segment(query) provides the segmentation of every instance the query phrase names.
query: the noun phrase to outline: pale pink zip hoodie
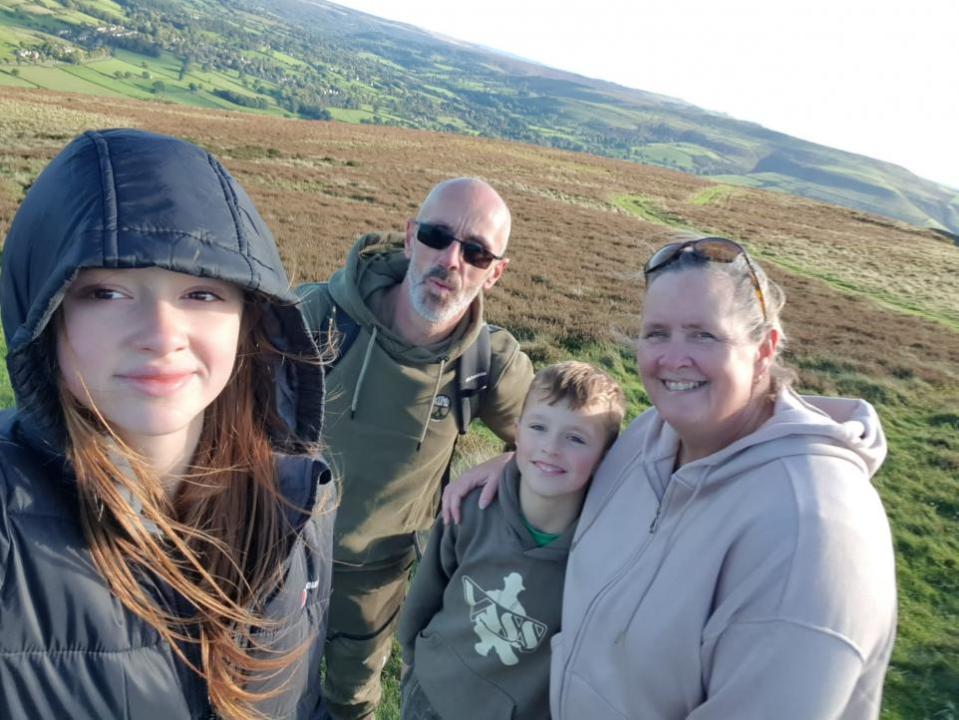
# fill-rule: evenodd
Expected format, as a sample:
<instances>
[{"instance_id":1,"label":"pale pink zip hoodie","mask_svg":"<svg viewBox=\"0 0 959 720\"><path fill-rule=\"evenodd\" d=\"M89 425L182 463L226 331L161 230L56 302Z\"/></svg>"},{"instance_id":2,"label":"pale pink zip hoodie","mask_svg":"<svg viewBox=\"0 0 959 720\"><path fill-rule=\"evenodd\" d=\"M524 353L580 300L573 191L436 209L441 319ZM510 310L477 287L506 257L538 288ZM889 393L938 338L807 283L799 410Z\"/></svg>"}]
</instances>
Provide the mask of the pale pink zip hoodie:
<instances>
[{"instance_id":1,"label":"pale pink zip hoodie","mask_svg":"<svg viewBox=\"0 0 959 720\"><path fill-rule=\"evenodd\" d=\"M870 479L885 457L886 443L877 415L864 400L803 397L784 390L777 399L773 416L757 431L714 454L673 471L679 437L653 409L638 417L616 442L595 476L579 522L565 580L561 633L553 638L551 708L553 720L780 720L873 719L879 714L883 678L895 638L896 598L893 552L888 522Z\"/></svg>"}]
</instances>

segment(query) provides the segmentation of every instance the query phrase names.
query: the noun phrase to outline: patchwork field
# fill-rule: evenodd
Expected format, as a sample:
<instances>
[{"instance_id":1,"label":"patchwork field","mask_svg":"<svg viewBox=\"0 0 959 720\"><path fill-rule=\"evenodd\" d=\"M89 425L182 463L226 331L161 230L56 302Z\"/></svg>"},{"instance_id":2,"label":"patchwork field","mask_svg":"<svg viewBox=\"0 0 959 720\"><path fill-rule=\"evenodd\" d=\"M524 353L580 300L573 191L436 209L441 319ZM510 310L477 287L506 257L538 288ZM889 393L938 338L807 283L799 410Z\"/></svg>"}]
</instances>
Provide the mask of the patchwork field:
<instances>
[{"instance_id":1,"label":"patchwork field","mask_svg":"<svg viewBox=\"0 0 959 720\"><path fill-rule=\"evenodd\" d=\"M680 227L742 240L784 286L789 296L785 318L792 362L799 371L804 392L864 396L878 407L890 439L891 456L876 480L894 529L900 588L900 635L886 688L883 720L955 720L959 715L959 280L959 248L931 231L782 194L725 185L636 164L471 137L328 122L297 121L178 106L0 87L0 231L5 232L20 200L40 169L70 138L88 128L134 126L172 134L197 142L217 154L248 190L275 233L294 283L325 278L340 265L355 235L368 231L401 228L430 187L441 179L462 174L480 175L499 189L515 213L510 269L488 298L489 318L513 331L537 364L575 355L607 366L627 387L633 415L646 406L646 397L636 377L628 344L642 301L641 267L646 256ZM396 718L395 691L379 718ZM0 385L0 404L13 403L6 379ZM470 444L483 453L482 435Z\"/></svg>"}]
</instances>

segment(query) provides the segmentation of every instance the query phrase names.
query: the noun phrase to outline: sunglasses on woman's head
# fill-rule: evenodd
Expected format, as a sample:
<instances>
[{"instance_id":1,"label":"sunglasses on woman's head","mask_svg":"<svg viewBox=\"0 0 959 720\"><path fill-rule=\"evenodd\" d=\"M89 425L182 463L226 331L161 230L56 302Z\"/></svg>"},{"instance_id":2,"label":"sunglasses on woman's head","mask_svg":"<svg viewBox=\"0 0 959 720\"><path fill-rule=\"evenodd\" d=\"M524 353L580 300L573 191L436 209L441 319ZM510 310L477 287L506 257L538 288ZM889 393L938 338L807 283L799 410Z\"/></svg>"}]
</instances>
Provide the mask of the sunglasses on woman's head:
<instances>
[{"instance_id":1,"label":"sunglasses on woman's head","mask_svg":"<svg viewBox=\"0 0 959 720\"><path fill-rule=\"evenodd\" d=\"M768 318L764 296L758 277L745 249L736 242L724 238L708 237L695 240L667 244L654 253L644 266L645 277L666 267L676 261L685 253L690 253L706 262L732 263L741 255L744 259L760 305L764 321Z\"/></svg>"},{"instance_id":2,"label":"sunglasses on woman's head","mask_svg":"<svg viewBox=\"0 0 959 720\"><path fill-rule=\"evenodd\" d=\"M460 244L464 261L472 266L482 269L487 269L494 260L502 260L504 256L498 256L489 251L486 247L477 241L460 239L455 236L450 229L445 226L416 221L417 227L416 239L429 248L437 250L445 250L451 243L456 242Z\"/></svg>"}]
</instances>

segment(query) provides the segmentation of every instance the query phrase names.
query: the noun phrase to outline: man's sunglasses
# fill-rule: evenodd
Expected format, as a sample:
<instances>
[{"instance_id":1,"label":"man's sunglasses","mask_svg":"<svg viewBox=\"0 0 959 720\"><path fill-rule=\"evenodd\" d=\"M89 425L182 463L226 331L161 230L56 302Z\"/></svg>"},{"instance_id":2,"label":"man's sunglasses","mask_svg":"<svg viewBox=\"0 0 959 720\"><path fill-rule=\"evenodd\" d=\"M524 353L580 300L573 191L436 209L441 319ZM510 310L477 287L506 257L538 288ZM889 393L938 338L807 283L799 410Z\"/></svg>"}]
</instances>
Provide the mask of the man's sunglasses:
<instances>
[{"instance_id":1,"label":"man's sunglasses","mask_svg":"<svg viewBox=\"0 0 959 720\"><path fill-rule=\"evenodd\" d=\"M690 253L706 262L733 263L739 256L743 257L760 304L764 321L767 320L767 311L763 292L756 272L745 249L736 242L724 238L708 237L695 240L667 244L654 253L644 266L645 277L666 267L676 261L685 253Z\"/></svg>"},{"instance_id":2,"label":"man's sunglasses","mask_svg":"<svg viewBox=\"0 0 959 720\"><path fill-rule=\"evenodd\" d=\"M482 269L487 269L494 260L502 260L504 255L498 256L489 251L485 246L476 241L459 239L445 226L416 221L417 228L416 239L429 248L437 250L445 250L451 243L456 242L460 244L464 261L472 266Z\"/></svg>"}]
</instances>

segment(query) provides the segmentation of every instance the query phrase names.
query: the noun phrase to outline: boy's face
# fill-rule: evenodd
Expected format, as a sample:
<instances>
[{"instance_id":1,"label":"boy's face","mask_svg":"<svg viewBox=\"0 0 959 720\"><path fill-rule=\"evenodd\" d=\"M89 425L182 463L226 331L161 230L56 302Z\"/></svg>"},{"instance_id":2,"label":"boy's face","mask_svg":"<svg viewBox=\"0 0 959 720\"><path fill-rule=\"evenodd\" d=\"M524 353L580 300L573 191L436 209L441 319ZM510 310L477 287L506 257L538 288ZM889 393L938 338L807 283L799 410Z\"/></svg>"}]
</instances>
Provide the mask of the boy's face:
<instances>
[{"instance_id":1,"label":"boy's face","mask_svg":"<svg viewBox=\"0 0 959 720\"><path fill-rule=\"evenodd\" d=\"M607 409L604 405L596 404L574 410L564 401L552 405L531 396L519 422L516 443L516 460L523 483L528 490L544 498L556 498L565 495L582 493L605 452L609 433L606 418Z\"/></svg>"}]
</instances>

